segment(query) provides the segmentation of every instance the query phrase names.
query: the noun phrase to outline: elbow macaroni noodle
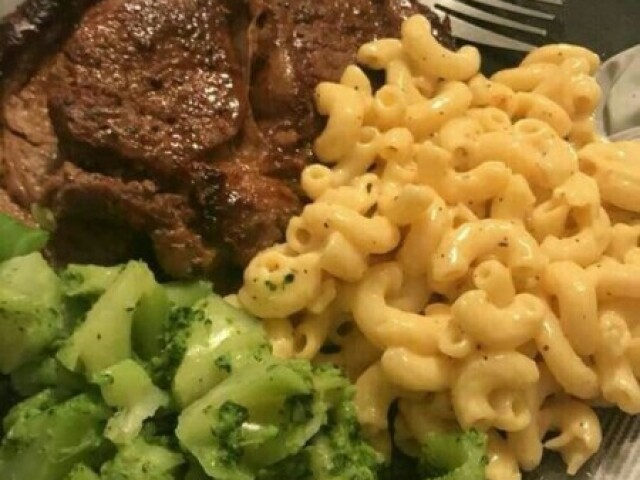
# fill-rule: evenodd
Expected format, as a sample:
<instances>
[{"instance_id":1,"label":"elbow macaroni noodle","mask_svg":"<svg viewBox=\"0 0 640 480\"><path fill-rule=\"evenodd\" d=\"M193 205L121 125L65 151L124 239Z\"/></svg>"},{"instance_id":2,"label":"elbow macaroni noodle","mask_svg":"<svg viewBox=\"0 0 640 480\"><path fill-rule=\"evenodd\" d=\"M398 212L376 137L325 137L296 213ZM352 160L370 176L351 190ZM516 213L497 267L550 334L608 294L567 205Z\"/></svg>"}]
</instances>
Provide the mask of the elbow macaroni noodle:
<instances>
[{"instance_id":1,"label":"elbow macaroni noodle","mask_svg":"<svg viewBox=\"0 0 640 480\"><path fill-rule=\"evenodd\" d=\"M450 52L434 40L427 19L415 15L404 22L400 39L379 39L361 46L357 58L363 66L384 71L387 83L376 91L360 67L349 66L339 83L323 82L317 87L317 109L328 117L327 126L314 145L320 163L305 168L300 184L312 201L290 222L285 243L263 251L248 265L238 299L246 309L263 319L277 355L328 361L340 365L355 382L357 412L367 434L386 452L391 441L411 455L426 433L460 427L487 430L489 441L487 479L518 480L521 470L532 470L540 463L544 448L559 451L573 475L601 445L601 429L592 407L605 402L632 414L640 413L640 242L640 143L612 143L595 135L591 116L601 94L592 76L600 63L595 53L572 45L548 45L529 54L519 67L486 78L479 73L480 57L473 46ZM388 408L398 400L394 440L389 437Z\"/></svg>"}]
</instances>

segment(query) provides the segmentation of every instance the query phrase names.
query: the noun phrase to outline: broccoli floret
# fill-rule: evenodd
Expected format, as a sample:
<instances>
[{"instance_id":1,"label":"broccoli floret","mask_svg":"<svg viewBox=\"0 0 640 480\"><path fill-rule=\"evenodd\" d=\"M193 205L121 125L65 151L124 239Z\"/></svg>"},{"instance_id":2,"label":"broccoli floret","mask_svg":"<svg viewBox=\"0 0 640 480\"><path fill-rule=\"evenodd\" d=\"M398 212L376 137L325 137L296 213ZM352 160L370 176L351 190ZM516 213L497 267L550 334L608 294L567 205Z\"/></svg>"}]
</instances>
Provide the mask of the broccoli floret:
<instances>
[{"instance_id":1,"label":"broccoli floret","mask_svg":"<svg viewBox=\"0 0 640 480\"><path fill-rule=\"evenodd\" d=\"M137 306L141 299L157 285L151 272L146 265L139 262L130 262L88 312L86 319L75 331L58 353L57 357L67 369L77 372L82 366L89 377L120 361L132 357L131 333L133 317Z\"/></svg>"},{"instance_id":2,"label":"broccoli floret","mask_svg":"<svg viewBox=\"0 0 640 480\"><path fill-rule=\"evenodd\" d=\"M9 376L0 375L0 418L4 418L6 414L10 411L12 407L16 405L20 399L20 397L17 392L16 393L11 384L11 380Z\"/></svg>"},{"instance_id":3,"label":"broccoli floret","mask_svg":"<svg viewBox=\"0 0 640 480\"><path fill-rule=\"evenodd\" d=\"M257 480L281 480L285 479L308 480L314 480L309 453L307 449L303 449L294 455L288 457L277 463L266 468L261 469L256 476Z\"/></svg>"},{"instance_id":4,"label":"broccoli floret","mask_svg":"<svg viewBox=\"0 0 640 480\"><path fill-rule=\"evenodd\" d=\"M179 307L174 309L168 322L168 327L164 335L164 347L161 354L149 361L149 368L153 373L154 381L164 388L171 388L176 403L183 408L202 396L228 376L234 370L248 364L258 362L269 356L270 347L260 322L242 311L232 306L216 294L211 294L191 307Z\"/></svg>"},{"instance_id":5,"label":"broccoli floret","mask_svg":"<svg viewBox=\"0 0 640 480\"><path fill-rule=\"evenodd\" d=\"M122 272L124 266L120 265L119 266L105 267L93 265L80 265L74 264L68 266L60 275L62 290L65 296L70 297L98 297L104 293L114 282Z\"/></svg>"},{"instance_id":6,"label":"broccoli floret","mask_svg":"<svg viewBox=\"0 0 640 480\"><path fill-rule=\"evenodd\" d=\"M90 465L99 463L106 447L102 433L109 416L109 409L99 400L85 393L61 402L54 392L47 390L17 405L7 416L4 421L5 435L0 446L0 477L4 480L58 480L64 477L76 463L83 462Z\"/></svg>"},{"instance_id":7,"label":"broccoli floret","mask_svg":"<svg viewBox=\"0 0 640 480\"><path fill-rule=\"evenodd\" d=\"M91 469L84 464L80 463L80 464L75 465L68 475L65 478L65 480L100 480L100 477Z\"/></svg>"},{"instance_id":8,"label":"broccoli floret","mask_svg":"<svg viewBox=\"0 0 640 480\"><path fill-rule=\"evenodd\" d=\"M383 458L362 438L354 407L351 401L346 400L330 411L328 423L318 435L314 437L307 448L313 480L376 480L378 471Z\"/></svg>"},{"instance_id":9,"label":"broccoli floret","mask_svg":"<svg viewBox=\"0 0 640 480\"><path fill-rule=\"evenodd\" d=\"M183 480L209 480L212 478L208 476L202 469L199 464L195 463L190 465L188 470Z\"/></svg>"},{"instance_id":10,"label":"broccoli floret","mask_svg":"<svg viewBox=\"0 0 640 480\"><path fill-rule=\"evenodd\" d=\"M150 442L140 437L119 450L114 459L104 464L101 469L100 480L176 480L176 470L185 462L182 455L172 451L164 445Z\"/></svg>"},{"instance_id":11,"label":"broccoli floret","mask_svg":"<svg viewBox=\"0 0 640 480\"><path fill-rule=\"evenodd\" d=\"M383 458L362 438L359 425L352 400L353 388L340 372L336 368L329 366L321 366L314 369L314 384L316 401L321 404L326 411L322 428L297 454L260 471L258 476L258 480L277 480L283 478L294 478L298 480L375 480Z\"/></svg>"},{"instance_id":12,"label":"broccoli floret","mask_svg":"<svg viewBox=\"0 0 640 480\"><path fill-rule=\"evenodd\" d=\"M30 363L19 368L11 374L11 382L14 390L24 397L33 395L45 389L50 388L57 390L61 394L68 394L79 393L86 388L86 381L82 376L69 371L55 358L51 357L45 357L47 358L37 359Z\"/></svg>"},{"instance_id":13,"label":"broccoli floret","mask_svg":"<svg viewBox=\"0 0 640 480\"><path fill-rule=\"evenodd\" d=\"M149 292L142 297L135 312L132 323L132 337L133 347L137 355L144 360L149 360L155 356L160 355L163 347L163 335L167 328L170 319L171 307L165 288L158 284Z\"/></svg>"},{"instance_id":14,"label":"broccoli floret","mask_svg":"<svg viewBox=\"0 0 640 480\"><path fill-rule=\"evenodd\" d=\"M268 361L247 366L237 371L183 411L179 418L176 434L183 447L195 457L208 475L219 480L252 480L261 468L275 463L299 451L304 445L321 427L325 419L322 415L314 415L312 370L308 362L282 361ZM299 412L291 416L292 403Z\"/></svg>"},{"instance_id":15,"label":"broccoli floret","mask_svg":"<svg viewBox=\"0 0 640 480\"><path fill-rule=\"evenodd\" d=\"M124 444L130 442L140 433L144 421L153 416L158 409L168 405L169 399L167 394L155 386L142 366L132 360L127 359L107 369L95 376L94 381L99 384L104 400L108 405L119 409L108 422L104 435L116 444Z\"/></svg>"},{"instance_id":16,"label":"broccoli floret","mask_svg":"<svg viewBox=\"0 0 640 480\"><path fill-rule=\"evenodd\" d=\"M163 285L172 308L190 307L200 300L210 295L213 290L213 286L210 282L199 280L193 281L184 281L172 282L164 284Z\"/></svg>"},{"instance_id":17,"label":"broccoli floret","mask_svg":"<svg viewBox=\"0 0 640 480\"><path fill-rule=\"evenodd\" d=\"M0 264L0 372L7 374L36 358L64 333L65 326L61 311L62 307L59 280L55 273L48 265L40 253L33 253L26 256L12 258Z\"/></svg>"},{"instance_id":18,"label":"broccoli floret","mask_svg":"<svg viewBox=\"0 0 640 480\"><path fill-rule=\"evenodd\" d=\"M487 440L486 435L474 430L461 433L431 433L423 440L420 462L420 469L422 473L422 478L438 480L485 480L485 468L487 464L486 447Z\"/></svg>"},{"instance_id":19,"label":"broccoli floret","mask_svg":"<svg viewBox=\"0 0 640 480\"><path fill-rule=\"evenodd\" d=\"M47 232L41 229L29 227L4 214L0 214L0 262L7 260L14 257L23 256L41 250L47 243L49 236Z\"/></svg>"}]
</instances>

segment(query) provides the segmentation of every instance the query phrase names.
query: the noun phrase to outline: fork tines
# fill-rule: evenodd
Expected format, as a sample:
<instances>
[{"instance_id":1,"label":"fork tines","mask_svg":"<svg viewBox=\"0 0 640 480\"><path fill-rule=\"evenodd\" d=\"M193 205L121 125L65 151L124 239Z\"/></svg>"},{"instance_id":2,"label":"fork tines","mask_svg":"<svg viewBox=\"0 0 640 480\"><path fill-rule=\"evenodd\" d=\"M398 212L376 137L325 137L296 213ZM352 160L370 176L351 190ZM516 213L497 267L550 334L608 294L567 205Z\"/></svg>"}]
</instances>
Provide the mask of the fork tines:
<instances>
[{"instance_id":1,"label":"fork tines","mask_svg":"<svg viewBox=\"0 0 640 480\"><path fill-rule=\"evenodd\" d=\"M528 20L551 22L556 21L556 15L540 9L534 6L535 3L544 3L548 5L562 6L565 0L527 0L532 5L526 7L503 0L470 0L466 1L456 0L419 0L439 13L446 12L450 17L453 35L458 38L476 43L519 51L529 51L537 47L533 44L522 40L522 33L532 38L546 39L548 35L547 29L542 27L530 24ZM488 24L493 25L501 29L505 27L513 30L513 34L506 35L475 24L466 19L476 20ZM492 12L497 10L504 12L505 16ZM488 6L492 11L483 10ZM521 16L521 21L513 19ZM465 17L460 19L458 15Z\"/></svg>"}]
</instances>

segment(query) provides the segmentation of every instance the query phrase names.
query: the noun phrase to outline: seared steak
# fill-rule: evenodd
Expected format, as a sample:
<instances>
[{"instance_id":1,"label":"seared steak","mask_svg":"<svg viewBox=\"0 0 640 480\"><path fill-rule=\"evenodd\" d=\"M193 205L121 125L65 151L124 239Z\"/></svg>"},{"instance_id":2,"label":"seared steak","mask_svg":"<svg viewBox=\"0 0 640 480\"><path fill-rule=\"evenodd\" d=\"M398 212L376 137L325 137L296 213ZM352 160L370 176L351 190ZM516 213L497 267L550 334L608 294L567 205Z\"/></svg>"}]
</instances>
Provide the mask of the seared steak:
<instances>
[{"instance_id":1,"label":"seared steak","mask_svg":"<svg viewBox=\"0 0 640 480\"><path fill-rule=\"evenodd\" d=\"M288 219L298 211L303 201L296 183L301 170L312 159L311 142L324 125L313 106L313 89L320 80L337 80L345 66L354 61L358 45L375 37L397 35L402 19L416 12L432 15L414 0L150 0L28 0L17 13L0 22L0 69L2 186L12 197L0 190L0 210L20 216L19 203L25 210L36 201L52 209L58 225L50 248L53 257L62 263L74 261L110 264L138 257L146 258L172 277L217 276L230 265L242 266L259 250L281 240ZM430 16L441 41L449 43L448 27Z\"/></svg>"},{"instance_id":2,"label":"seared steak","mask_svg":"<svg viewBox=\"0 0 640 480\"><path fill-rule=\"evenodd\" d=\"M240 67L235 57L226 9L219 0L103 0L86 14L80 26L65 46L59 75L54 75L50 92L50 111L63 155L92 170L112 172L117 164L121 169L137 171L143 176L152 175L166 184L188 180L189 165L196 159L203 159L217 147L233 138L242 125L247 107Z\"/></svg>"},{"instance_id":3,"label":"seared steak","mask_svg":"<svg viewBox=\"0 0 640 480\"><path fill-rule=\"evenodd\" d=\"M32 220L27 212L14 202L13 200L5 190L0 189L0 213L11 216L27 224L32 224Z\"/></svg>"},{"instance_id":4,"label":"seared steak","mask_svg":"<svg viewBox=\"0 0 640 480\"><path fill-rule=\"evenodd\" d=\"M47 64L22 88L16 92L8 95L3 105L5 126L2 132L3 152L7 160L4 164L6 171L6 188L15 201L26 208L41 200L42 192L47 176L56 168L57 156L57 140L53 132L47 109L47 90L50 65Z\"/></svg>"},{"instance_id":5,"label":"seared steak","mask_svg":"<svg viewBox=\"0 0 640 480\"><path fill-rule=\"evenodd\" d=\"M76 228L78 224L87 222L102 226L101 230L132 231L132 236L125 237L126 245L119 245L114 255L112 247L107 249L109 260L116 262L125 260L131 249L136 250L137 239L147 236L151 240L155 255L163 270L174 277L185 278L208 273L216 253L205 245L200 235L196 233L193 223L198 217L183 195L160 192L152 181L128 181L97 173L89 173L68 163L59 170L49 186L49 194L46 201L61 224L64 233L64 226ZM123 254L125 258L117 258Z\"/></svg>"},{"instance_id":6,"label":"seared steak","mask_svg":"<svg viewBox=\"0 0 640 480\"><path fill-rule=\"evenodd\" d=\"M299 198L285 181L263 174L264 169L273 162L265 151L258 151L248 146L227 159L219 161L214 164L199 164L194 167L193 176L195 196L201 209L207 230L219 237L223 244L229 247L226 253L232 262L238 265L246 265L256 253L280 240L289 219L299 210L301 203Z\"/></svg>"},{"instance_id":7,"label":"seared steak","mask_svg":"<svg viewBox=\"0 0 640 480\"><path fill-rule=\"evenodd\" d=\"M377 38L398 36L402 20L417 12L427 15L434 26L436 35L445 43L451 42L448 32L431 11L414 0L250 0L255 25L251 32L256 49L253 59L251 90L251 102L257 123L274 144L285 151L297 150L311 158L310 143L320 132L324 124L315 110L313 92L318 83L325 80L338 81L345 67L356 62L355 56L360 45Z\"/></svg>"},{"instance_id":8,"label":"seared steak","mask_svg":"<svg viewBox=\"0 0 640 480\"><path fill-rule=\"evenodd\" d=\"M30 205L40 200L45 178L55 166L57 155L57 140L52 129L47 108L49 74L62 42L72 31L86 8L97 0L29 0L19 7L16 12L0 21L0 142L2 146L0 157L4 181L3 185L16 203L23 207L26 217Z\"/></svg>"}]
</instances>

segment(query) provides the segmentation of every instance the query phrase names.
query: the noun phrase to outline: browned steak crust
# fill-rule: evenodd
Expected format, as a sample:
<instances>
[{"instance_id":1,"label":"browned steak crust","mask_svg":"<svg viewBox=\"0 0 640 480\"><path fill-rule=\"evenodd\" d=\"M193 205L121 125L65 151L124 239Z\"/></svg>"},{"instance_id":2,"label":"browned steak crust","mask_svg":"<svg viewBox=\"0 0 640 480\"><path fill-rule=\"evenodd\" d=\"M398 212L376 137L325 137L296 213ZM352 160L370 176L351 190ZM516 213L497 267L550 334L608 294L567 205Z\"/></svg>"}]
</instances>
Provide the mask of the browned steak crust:
<instances>
[{"instance_id":1,"label":"browned steak crust","mask_svg":"<svg viewBox=\"0 0 640 480\"><path fill-rule=\"evenodd\" d=\"M418 11L429 15L442 42L449 43L448 29L414 0L28 0L16 13L0 22L0 128L2 186L11 196L0 190L0 209L18 216L34 202L44 203L53 210L58 224L50 250L58 262L118 263L129 258L146 258L172 277L213 276L224 281L228 266L243 266L260 249L281 240L288 220L304 203L297 184L300 171L312 158L311 143L324 124L314 108L312 91L320 80L337 80L345 66L354 61L358 45L374 38L397 35L402 19Z\"/></svg>"},{"instance_id":2,"label":"browned steak crust","mask_svg":"<svg viewBox=\"0 0 640 480\"><path fill-rule=\"evenodd\" d=\"M110 171L117 162L122 167L153 175L167 183L185 179L191 162L206 155L235 136L242 125L247 107L241 70L235 58L226 11L219 0L104 0L88 12L80 26L65 46L61 67L53 78L50 94L50 110L63 154L91 170Z\"/></svg>"},{"instance_id":3,"label":"browned steak crust","mask_svg":"<svg viewBox=\"0 0 640 480\"><path fill-rule=\"evenodd\" d=\"M417 12L427 15L434 25L436 34L445 42L451 41L447 31L431 11L414 0L329 0L325 1L307 0L251 0L252 13L255 17L255 27L251 33L257 49L253 58L253 74L251 84L251 101L255 117L260 127L276 145L286 150L293 148L307 148L310 141L318 135L324 123L316 112L313 99L313 91L320 81L338 81L346 66L356 62L355 56L360 45L377 38L398 36L402 20Z\"/></svg>"},{"instance_id":4,"label":"browned steak crust","mask_svg":"<svg viewBox=\"0 0 640 480\"><path fill-rule=\"evenodd\" d=\"M109 230L108 226L118 231L128 230L136 233L129 242L142 235L150 238L157 259L164 271L174 277L185 278L207 274L215 257L215 251L205 244L202 238L195 230L193 223L198 216L183 195L160 192L152 181L125 181L121 179L96 173L89 173L67 162L50 181L47 202L62 225L76 227L77 223L86 222L103 225L102 231ZM127 248L119 248L124 251L124 259L114 255L112 261L124 261L127 255Z\"/></svg>"}]
</instances>

